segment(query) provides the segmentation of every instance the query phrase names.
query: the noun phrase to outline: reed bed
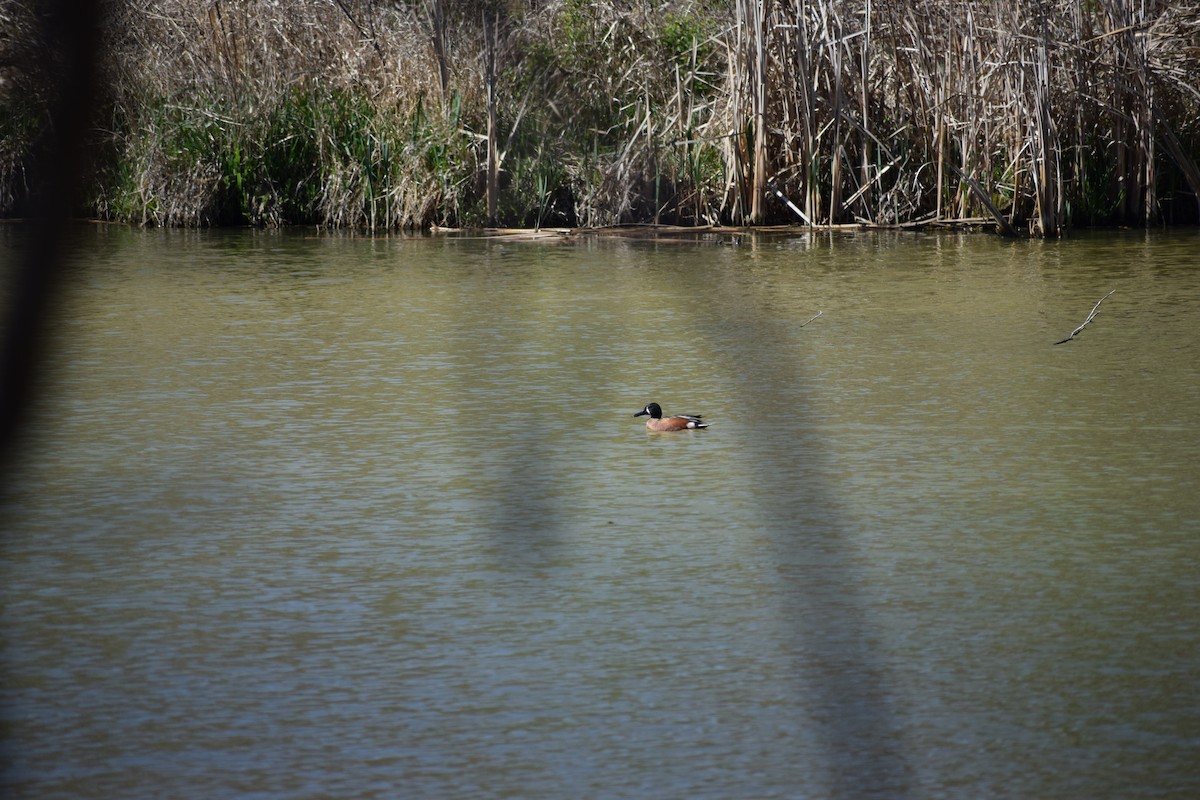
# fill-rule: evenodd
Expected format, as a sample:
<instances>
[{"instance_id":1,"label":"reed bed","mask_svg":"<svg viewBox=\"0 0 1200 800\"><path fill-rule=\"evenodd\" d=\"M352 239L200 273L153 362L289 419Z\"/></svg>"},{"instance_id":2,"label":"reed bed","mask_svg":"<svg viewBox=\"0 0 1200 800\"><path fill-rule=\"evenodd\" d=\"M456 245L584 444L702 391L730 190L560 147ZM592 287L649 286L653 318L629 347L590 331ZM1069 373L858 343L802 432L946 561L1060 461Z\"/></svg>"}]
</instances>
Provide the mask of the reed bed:
<instances>
[{"instance_id":1,"label":"reed bed","mask_svg":"<svg viewBox=\"0 0 1200 800\"><path fill-rule=\"evenodd\" d=\"M472 154L459 133L456 115L445 114L424 80L432 68L423 36L399 10L378 9L369 17L370 31L335 3L313 3L284 8L261 2L165 2L128 5L109 24L114 33L109 61L113 121L105 143L111 154L95 195L95 209L100 216L164 225L315 223L333 227L395 228L428 225L439 206L455 206L461 189L444 165L452 161L468 165Z\"/></svg>"},{"instance_id":2,"label":"reed bed","mask_svg":"<svg viewBox=\"0 0 1200 800\"><path fill-rule=\"evenodd\" d=\"M1200 6L1177 1L931 0L916 4L887 0L524 0L326 0L284 5L262 0L133 0L112 7L104 68L109 92L96 133L97 171L88 214L155 225L304 224L377 230L471 225L594 226L646 221L690 225L769 223L906 225L987 223L1006 233L1057 236L1072 225L1200 223ZM0 0L0 120L0 212L16 213L35 167L40 75L22 55L42 50L29 0Z\"/></svg>"},{"instance_id":3,"label":"reed bed","mask_svg":"<svg viewBox=\"0 0 1200 800\"><path fill-rule=\"evenodd\" d=\"M988 218L1008 232L1023 228L1040 235L1058 235L1067 225L1099 223L1151 224L1163 219L1195 222L1200 181L1196 181L1200 7L1169 3L1075 2L933 2L917 5L880 0L825 2L749 0L739 7L738 28L745 31L743 63L752 63L750 50L767 52L766 68L743 70L742 101L731 104L729 119L734 129L762 115L769 134L753 144L766 150L764 175L750 172L753 197L762 196L757 181L778 180L812 223L860 221L890 224ZM766 94L765 111L755 109L755 94Z\"/></svg>"}]
</instances>

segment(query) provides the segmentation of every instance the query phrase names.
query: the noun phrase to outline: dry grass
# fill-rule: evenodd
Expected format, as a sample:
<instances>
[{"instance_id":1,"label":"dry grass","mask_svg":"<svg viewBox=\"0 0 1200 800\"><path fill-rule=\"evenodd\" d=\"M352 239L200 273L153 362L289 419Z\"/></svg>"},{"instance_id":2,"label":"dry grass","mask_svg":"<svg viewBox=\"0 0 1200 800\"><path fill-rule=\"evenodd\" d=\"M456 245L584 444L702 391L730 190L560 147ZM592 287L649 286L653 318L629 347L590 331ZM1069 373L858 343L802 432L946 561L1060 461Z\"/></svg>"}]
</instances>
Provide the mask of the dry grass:
<instances>
[{"instance_id":1,"label":"dry grass","mask_svg":"<svg viewBox=\"0 0 1200 800\"><path fill-rule=\"evenodd\" d=\"M248 0L226 0L209 5L173 0L127 4L110 24L115 33L109 59L110 85L117 87L111 143L116 168L98 190L97 207L101 214L166 225L189 225L236 221L266 224L309 221L332 226L394 227L428 225L448 193L419 166L429 149L456 137L441 115L424 111L441 100L430 96L427 77L433 67L417 20L404 10L373 9L367 30L335 3L278 4Z\"/></svg>"},{"instance_id":2,"label":"dry grass","mask_svg":"<svg viewBox=\"0 0 1200 800\"><path fill-rule=\"evenodd\" d=\"M160 225L305 223L374 228L477 224L493 216L499 224L600 226L632 221L696 224L796 221L896 225L988 219L1004 230L1055 236L1071 224L1200 222L1200 7L1183 3L1043 0L932 0L917 7L897 0L693 0L632 4L610 0L418 0L386 3L357 0L280 4L264 0L134 0L113 7L105 76L112 93L99 143L104 170L94 193L93 214ZM36 99L37 73L21 57L40 48L27 1L0 0L0 97L9 113L0 154L0 210L18 207L38 119ZM494 17L496 94L489 128L483 8ZM490 209L486 206L489 139L497 168Z\"/></svg>"},{"instance_id":3,"label":"dry grass","mask_svg":"<svg viewBox=\"0 0 1200 800\"><path fill-rule=\"evenodd\" d=\"M1025 225L1040 235L1057 235L1067 224L1096 221L1150 224L1166 213L1195 222L1196 173L1200 72L1200 8L1166 3L1130 4L1109 0L1094 3L961 0L914 5L892 1L745 0L738 5L736 50L744 50L742 81L732 86L730 113L715 123L736 132L758 116L759 71L749 53L765 36L769 62L765 72L767 142L753 145L765 148L769 169L812 222L838 222L854 218L883 224L993 216L1002 227ZM1164 208L1162 169L1184 178L1191 208ZM733 170L754 196L761 194L750 169Z\"/></svg>"}]
</instances>

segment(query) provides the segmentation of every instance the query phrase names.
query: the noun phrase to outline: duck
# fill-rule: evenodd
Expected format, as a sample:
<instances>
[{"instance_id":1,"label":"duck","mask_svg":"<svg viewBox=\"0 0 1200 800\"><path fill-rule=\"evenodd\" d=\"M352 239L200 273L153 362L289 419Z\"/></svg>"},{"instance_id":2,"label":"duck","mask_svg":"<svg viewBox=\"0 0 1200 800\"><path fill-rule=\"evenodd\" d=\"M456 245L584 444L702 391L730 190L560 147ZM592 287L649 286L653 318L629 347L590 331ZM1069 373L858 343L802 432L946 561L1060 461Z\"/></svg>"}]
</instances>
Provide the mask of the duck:
<instances>
[{"instance_id":1,"label":"duck","mask_svg":"<svg viewBox=\"0 0 1200 800\"><path fill-rule=\"evenodd\" d=\"M645 425L648 430L659 432L669 432L707 428L708 424L701 421L702 414L681 414L664 417L660 405L652 402L647 405L640 411L634 414L633 417L650 416Z\"/></svg>"}]
</instances>

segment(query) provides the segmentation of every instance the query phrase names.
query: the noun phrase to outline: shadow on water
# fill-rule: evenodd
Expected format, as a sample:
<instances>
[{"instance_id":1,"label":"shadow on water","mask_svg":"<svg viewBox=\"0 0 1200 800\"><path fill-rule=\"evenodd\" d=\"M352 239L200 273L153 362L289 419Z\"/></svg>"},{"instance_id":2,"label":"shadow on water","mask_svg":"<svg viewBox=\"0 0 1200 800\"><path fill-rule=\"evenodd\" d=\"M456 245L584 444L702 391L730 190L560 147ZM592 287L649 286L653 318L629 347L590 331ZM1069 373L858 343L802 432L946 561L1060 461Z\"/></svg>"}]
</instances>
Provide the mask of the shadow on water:
<instances>
[{"instance_id":1,"label":"shadow on water","mask_svg":"<svg viewBox=\"0 0 1200 800\"><path fill-rule=\"evenodd\" d=\"M816 433L783 440L770 425L746 425L747 437L740 443L749 478L761 492L760 523L772 546L793 653L793 689L804 708L814 709L823 750L819 767L825 777L818 780L836 797L907 796L910 777L890 703L889 679L872 647L871 622L855 588L859 583L837 514L833 489L821 479L822 444ZM738 406L756 413L782 413L803 420L807 413L798 387L804 386L803 364L794 348L801 319L781 318L772 304L768 287L749 284L737 275L748 263L740 257L721 265L718 279L728 284L704 296L711 298L737 296L737 301L691 308L688 325L709 332L709 340L696 343L711 355L713 373L731 377ZM538 412L518 417L519 439L527 450L514 460L492 511L493 531L502 569L516 580L554 570L552 555L562 544L558 527L567 496ZM530 325L538 312L530 300L511 307L512 318ZM484 351L489 344L471 340L466 347L467 364L486 363ZM789 398L784 407L762 409L762 398Z\"/></svg>"},{"instance_id":2,"label":"shadow on water","mask_svg":"<svg viewBox=\"0 0 1200 800\"><path fill-rule=\"evenodd\" d=\"M562 475L556 473L554 455L555 446L544 433L547 410L541 406L545 399L530 395L526 403L515 408L495 408L491 403L492 396L513 394L509 371L514 360L512 351L533 347L538 338L531 333L537 323L537 300L526 293L513 293L504 319L480 320L478 311L463 305L457 318L448 323L452 332L447 346L463 367L476 373L459 389L467 405L456 412L456 416L479 420L484 427L499 426L513 432L511 439L520 443L520 452L482 452L497 445L481 436L479 451L469 454L469 461L486 466L486 474L476 476L490 490L478 500L488 508L487 518L494 534L498 562L516 578L528 578L546 567L561 544ZM502 282L509 265L508 252L502 244L463 256L469 260L482 259L468 270L486 280ZM492 330L496 338L483 337L479 331Z\"/></svg>"},{"instance_id":3,"label":"shadow on water","mask_svg":"<svg viewBox=\"0 0 1200 800\"><path fill-rule=\"evenodd\" d=\"M906 760L898 748L899 739L889 702L888 677L871 645L871 623L855 587L859 583L836 509L835 490L822 480L822 441L814 434L803 433L800 440L780 440L769 424L747 426L746 453L755 486L760 486L767 505L762 512L786 595L783 603L796 655L797 689L827 711L820 732L826 749L825 762L833 797L905 796L908 781ZM734 267L724 269L719 279L728 284L707 297L738 293L742 302L708 306L706 314L724 330L739 331L733 350L725 349L725 372L738 375L739 405L753 410L758 398L797 398L774 412L801 419L801 431L814 431L800 391L806 379L795 343L806 335L820 335L820 327L798 332L805 319L782 318L772 307L769 287L735 280ZM746 250L756 245L750 238Z\"/></svg>"}]
</instances>

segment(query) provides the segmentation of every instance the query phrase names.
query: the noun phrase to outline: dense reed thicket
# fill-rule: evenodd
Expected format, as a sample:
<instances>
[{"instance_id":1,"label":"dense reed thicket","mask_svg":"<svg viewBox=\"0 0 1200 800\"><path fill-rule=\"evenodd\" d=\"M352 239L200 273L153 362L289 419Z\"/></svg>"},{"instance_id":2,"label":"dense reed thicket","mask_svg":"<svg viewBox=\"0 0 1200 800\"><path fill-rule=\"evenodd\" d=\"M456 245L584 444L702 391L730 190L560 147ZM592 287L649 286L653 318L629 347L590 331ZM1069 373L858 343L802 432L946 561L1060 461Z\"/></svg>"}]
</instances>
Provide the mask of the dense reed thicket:
<instances>
[{"instance_id":1,"label":"dense reed thicket","mask_svg":"<svg viewBox=\"0 0 1200 800\"><path fill-rule=\"evenodd\" d=\"M1200 211L1200 5L1191 2L1075 0L624 0L320 0L283 4L266 0L133 0L109 5L103 80L108 89L97 124L90 215L163 225L300 223L385 229L488 224L597 226L638 220L690 224L790 222L899 224L982 219L1004 230L1054 236L1070 225L1197 223ZM37 171L36 135L45 121L44 54L33 0L0 0L0 212L17 214Z\"/></svg>"}]
</instances>

